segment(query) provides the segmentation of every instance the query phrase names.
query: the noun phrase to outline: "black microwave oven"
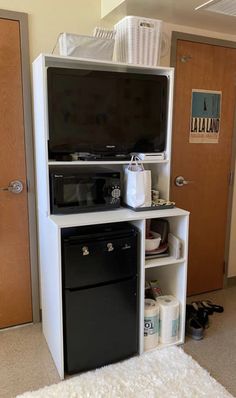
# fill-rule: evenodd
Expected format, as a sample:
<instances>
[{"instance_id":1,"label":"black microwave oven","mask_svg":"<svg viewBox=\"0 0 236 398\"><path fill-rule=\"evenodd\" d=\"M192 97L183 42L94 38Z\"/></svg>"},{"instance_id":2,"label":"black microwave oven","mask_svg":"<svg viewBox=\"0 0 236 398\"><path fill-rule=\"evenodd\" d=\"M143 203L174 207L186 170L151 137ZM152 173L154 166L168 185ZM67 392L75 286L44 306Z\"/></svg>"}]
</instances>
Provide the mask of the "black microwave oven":
<instances>
[{"instance_id":1,"label":"black microwave oven","mask_svg":"<svg viewBox=\"0 0 236 398\"><path fill-rule=\"evenodd\" d=\"M120 187L120 173L105 169L98 171L91 168L84 168L84 166L76 168L71 166L63 167L57 166L59 167L50 167L50 202L51 214L68 214L93 211L108 210L119 207L121 194Z\"/></svg>"}]
</instances>

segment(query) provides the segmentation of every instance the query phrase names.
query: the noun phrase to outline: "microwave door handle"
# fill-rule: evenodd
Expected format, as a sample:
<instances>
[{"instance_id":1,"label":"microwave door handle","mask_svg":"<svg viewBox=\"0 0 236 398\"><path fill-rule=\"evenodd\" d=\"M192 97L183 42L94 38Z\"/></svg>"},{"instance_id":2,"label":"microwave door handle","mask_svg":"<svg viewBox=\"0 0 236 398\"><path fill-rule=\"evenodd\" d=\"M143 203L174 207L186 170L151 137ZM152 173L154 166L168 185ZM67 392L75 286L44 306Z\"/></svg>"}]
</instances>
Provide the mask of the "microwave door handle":
<instances>
[{"instance_id":1,"label":"microwave door handle","mask_svg":"<svg viewBox=\"0 0 236 398\"><path fill-rule=\"evenodd\" d=\"M64 177L57 178L56 179L54 175L52 181L53 181L52 186L52 200L55 206L59 208L63 203L63 195Z\"/></svg>"}]
</instances>

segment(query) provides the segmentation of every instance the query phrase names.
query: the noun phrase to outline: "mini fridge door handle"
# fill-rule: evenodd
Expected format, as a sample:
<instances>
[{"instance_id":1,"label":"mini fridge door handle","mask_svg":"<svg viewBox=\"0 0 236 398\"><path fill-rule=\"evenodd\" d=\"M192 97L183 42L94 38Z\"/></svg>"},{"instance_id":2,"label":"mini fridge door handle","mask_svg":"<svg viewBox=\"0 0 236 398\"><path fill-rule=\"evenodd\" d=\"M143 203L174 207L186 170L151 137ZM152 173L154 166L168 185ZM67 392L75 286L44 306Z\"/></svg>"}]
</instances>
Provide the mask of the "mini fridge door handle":
<instances>
[{"instance_id":1,"label":"mini fridge door handle","mask_svg":"<svg viewBox=\"0 0 236 398\"><path fill-rule=\"evenodd\" d=\"M83 256L85 256L89 255L89 248L87 246L83 246L82 248L82 252Z\"/></svg>"},{"instance_id":2,"label":"mini fridge door handle","mask_svg":"<svg viewBox=\"0 0 236 398\"><path fill-rule=\"evenodd\" d=\"M110 242L108 243L107 244L107 248L108 252L110 252L114 250L114 247L112 243Z\"/></svg>"}]
</instances>

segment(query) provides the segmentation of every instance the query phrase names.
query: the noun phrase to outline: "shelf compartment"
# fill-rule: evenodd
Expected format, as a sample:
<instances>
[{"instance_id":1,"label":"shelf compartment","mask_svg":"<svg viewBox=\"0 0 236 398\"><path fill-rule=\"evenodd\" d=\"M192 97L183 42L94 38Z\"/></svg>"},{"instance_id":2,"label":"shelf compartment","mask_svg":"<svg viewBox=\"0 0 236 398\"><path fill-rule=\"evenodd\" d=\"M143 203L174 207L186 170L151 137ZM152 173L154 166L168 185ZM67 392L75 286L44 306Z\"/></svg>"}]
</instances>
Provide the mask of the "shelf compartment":
<instances>
[{"instance_id":1,"label":"shelf compartment","mask_svg":"<svg viewBox=\"0 0 236 398\"><path fill-rule=\"evenodd\" d=\"M168 221L169 225L169 233L178 239L180 244L180 252L179 249L176 253L176 249L169 244L169 256L163 257L150 258L146 257L145 261L146 265L146 268L151 268L157 266L180 263L186 260L188 255L188 240L187 242L188 236L188 217L185 217L183 213L175 216L177 217L172 217L166 216L163 211L163 217L158 217L159 221L162 219ZM157 220L156 216L152 217L151 216L151 220ZM151 224L150 230L152 226ZM147 217L146 220L147 222ZM155 227L154 230L155 232ZM145 235L146 237L146 232Z\"/></svg>"},{"instance_id":2,"label":"shelf compartment","mask_svg":"<svg viewBox=\"0 0 236 398\"><path fill-rule=\"evenodd\" d=\"M178 299L180 304L180 313L179 336L179 340L183 342L185 334L185 319L186 297L187 271L187 265L185 261L181 258L181 262L177 262L176 258L174 263L170 266L169 263L161 267L157 267L145 268L145 281L157 280L158 284L162 291L162 295L171 295Z\"/></svg>"}]
</instances>

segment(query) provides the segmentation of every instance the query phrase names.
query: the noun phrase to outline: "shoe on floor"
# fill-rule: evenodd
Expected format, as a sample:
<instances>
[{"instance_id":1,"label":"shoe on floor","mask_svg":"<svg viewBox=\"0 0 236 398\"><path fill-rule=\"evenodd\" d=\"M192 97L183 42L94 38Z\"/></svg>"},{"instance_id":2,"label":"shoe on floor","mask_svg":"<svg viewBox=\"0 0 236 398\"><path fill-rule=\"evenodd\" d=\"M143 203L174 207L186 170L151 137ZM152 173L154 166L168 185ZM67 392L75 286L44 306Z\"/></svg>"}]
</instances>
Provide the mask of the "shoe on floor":
<instances>
[{"instance_id":1,"label":"shoe on floor","mask_svg":"<svg viewBox=\"0 0 236 398\"><path fill-rule=\"evenodd\" d=\"M203 327L205 329L209 327L209 316L210 314L208 310L207 309L196 304L196 302L192 302L191 306L192 308L192 314L196 317L199 322Z\"/></svg>"},{"instance_id":2,"label":"shoe on floor","mask_svg":"<svg viewBox=\"0 0 236 398\"><path fill-rule=\"evenodd\" d=\"M186 319L191 318L189 317L194 317L201 325L205 329L209 327L209 314L207 310L202 307L199 307L196 303L196 302L191 303L193 304L187 304L186 307Z\"/></svg>"},{"instance_id":3,"label":"shoe on floor","mask_svg":"<svg viewBox=\"0 0 236 398\"><path fill-rule=\"evenodd\" d=\"M187 318L186 323L186 335L194 339L195 340L199 340L203 339L204 328L194 316Z\"/></svg>"},{"instance_id":4,"label":"shoe on floor","mask_svg":"<svg viewBox=\"0 0 236 398\"><path fill-rule=\"evenodd\" d=\"M220 313L224 312L224 307L220 305L212 303L210 300L203 300L205 301L201 301L202 306L208 310L208 311L211 310L213 314L214 311L215 312Z\"/></svg>"}]
</instances>

